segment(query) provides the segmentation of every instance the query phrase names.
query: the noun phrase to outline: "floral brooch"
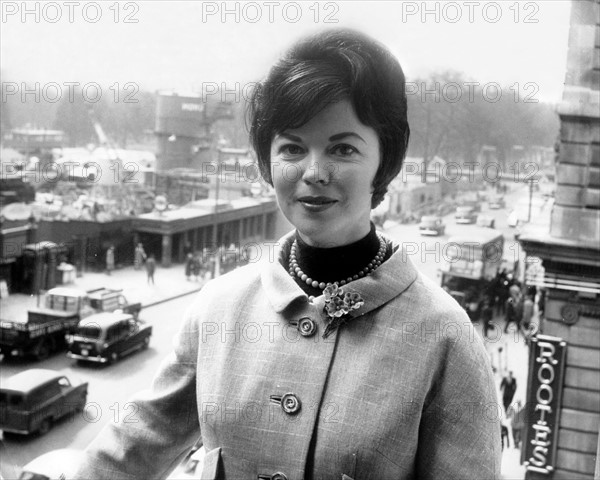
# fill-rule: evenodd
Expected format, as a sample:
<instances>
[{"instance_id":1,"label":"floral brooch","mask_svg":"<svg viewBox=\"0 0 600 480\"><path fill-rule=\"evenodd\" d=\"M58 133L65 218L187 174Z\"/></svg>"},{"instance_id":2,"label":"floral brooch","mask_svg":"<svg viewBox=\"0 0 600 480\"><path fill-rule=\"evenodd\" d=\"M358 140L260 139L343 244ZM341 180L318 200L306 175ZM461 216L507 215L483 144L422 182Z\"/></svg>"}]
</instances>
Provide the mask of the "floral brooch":
<instances>
[{"instance_id":1,"label":"floral brooch","mask_svg":"<svg viewBox=\"0 0 600 480\"><path fill-rule=\"evenodd\" d=\"M322 337L326 338L341 325L350 318L350 312L359 308L364 305L364 301L358 293L346 292L336 284L332 284L327 286L323 291L325 298L324 312L327 314L329 322Z\"/></svg>"}]
</instances>

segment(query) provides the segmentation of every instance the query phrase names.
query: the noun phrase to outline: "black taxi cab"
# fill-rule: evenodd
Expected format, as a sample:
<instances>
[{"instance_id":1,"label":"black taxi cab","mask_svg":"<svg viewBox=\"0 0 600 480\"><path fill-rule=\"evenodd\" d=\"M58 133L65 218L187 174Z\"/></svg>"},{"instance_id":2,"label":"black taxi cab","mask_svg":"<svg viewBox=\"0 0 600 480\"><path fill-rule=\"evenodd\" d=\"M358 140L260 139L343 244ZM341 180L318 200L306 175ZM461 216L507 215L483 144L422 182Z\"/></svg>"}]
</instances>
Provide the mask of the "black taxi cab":
<instances>
[{"instance_id":1,"label":"black taxi cab","mask_svg":"<svg viewBox=\"0 0 600 480\"><path fill-rule=\"evenodd\" d=\"M104 363L114 363L120 358L134 351L144 349L148 347L153 327L127 313L103 312L89 317L80 321L74 334L67 337L68 347L67 356L76 360Z\"/></svg>"}]
</instances>

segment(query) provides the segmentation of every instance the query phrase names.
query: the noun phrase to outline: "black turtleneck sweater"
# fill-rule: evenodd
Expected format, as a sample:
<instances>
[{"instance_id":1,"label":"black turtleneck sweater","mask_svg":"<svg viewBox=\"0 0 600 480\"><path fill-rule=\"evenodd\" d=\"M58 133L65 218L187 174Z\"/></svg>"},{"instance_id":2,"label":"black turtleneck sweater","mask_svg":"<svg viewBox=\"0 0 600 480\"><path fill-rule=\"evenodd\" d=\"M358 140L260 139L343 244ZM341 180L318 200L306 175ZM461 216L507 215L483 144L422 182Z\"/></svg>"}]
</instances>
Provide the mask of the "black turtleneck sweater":
<instances>
[{"instance_id":1,"label":"black turtleneck sweater","mask_svg":"<svg viewBox=\"0 0 600 480\"><path fill-rule=\"evenodd\" d=\"M297 231L295 237L298 244L296 252L296 256L299 267L304 273L314 280L327 283L339 282L355 275L366 267L373 260L379 249L380 243L376 232L375 225L371 222L371 230L365 237L353 243L339 247L325 248L313 247L304 242ZM295 280L304 292L315 297L321 295L322 291L308 285L295 275ZM392 252L388 245L384 261L390 257ZM284 266L289 270L289 253L287 258L288 264Z\"/></svg>"}]
</instances>

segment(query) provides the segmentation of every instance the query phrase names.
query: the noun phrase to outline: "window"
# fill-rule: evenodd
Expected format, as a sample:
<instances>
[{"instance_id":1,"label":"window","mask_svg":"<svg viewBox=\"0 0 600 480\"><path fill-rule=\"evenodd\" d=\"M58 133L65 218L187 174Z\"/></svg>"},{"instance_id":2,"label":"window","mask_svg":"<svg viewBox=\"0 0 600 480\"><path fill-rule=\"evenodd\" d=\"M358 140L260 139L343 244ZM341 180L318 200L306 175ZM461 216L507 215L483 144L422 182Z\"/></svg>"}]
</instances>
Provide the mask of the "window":
<instances>
[{"instance_id":1,"label":"window","mask_svg":"<svg viewBox=\"0 0 600 480\"><path fill-rule=\"evenodd\" d=\"M65 377L61 377L58 381L58 385L59 384L61 388L66 388L71 386L71 384L69 380Z\"/></svg>"},{"instance_id":2,"label":"window","mask_svg":"<svg viewBox=\"0 0 600 480\"><path fill-rule=\"evenodd\" d=\"M46 307L51 309L64 311L71 312L77 312L78 308L78 297L73 296L51 295L46 296Z\"/></svg>"},{"instance_id":3,"label":"window","mask_svg":"<svg viewBox=\"0 0 600 480\"><path fill-rule=\"evenodd\" d=\"M9 394L4 392L0 392L0 404L4 406L5 405L17 406L23 403L24 400L22 395L17 393L15 393Z\"/></svg>"},{"instance_id":4,"label":"window","mask_svg":"<svg viewBox=\"0 0 600 480\"><path fill-rule=\"evenodd\" d=\"M95 340L99 339L101 334L101 329L97 326L89 325L85 325L87 326L80 327L78 330L78 335L85 338Z\"/></svg>"},{"instance_id":5,"label":"window","mask_svg":"<svg viewBox=\"0 0 600 480\"><path fill-rule=\"evenodd\" d=\"M55 396L60 392L60 388L57 381L53 381L37 388L31 393L31 397L35 404L40 404L47 401Z\"/></svg>"},{"instance_id":6,"label":"window","mask_svg":"<svg viewBox=\"0 0 600 480\"><path fill-rule=\"evenodd\" d=\"M119 339L120 333L120 327L117 323L117 325L112 325L107 331L107 337L106 335L107 342L111 343L114 342Z\"/></svg>"},{"instance_id":7,"label":"window","mask_svg":"<svg viewBox=\"0 0 600 480\"><path fill-rule=\"evenodd\" d=\"M120 322L117 324L113 325L108 329L107 334L107 339L108 343L118 341L129 333L129 324L126 320L125 322Z\"/></svg>"}]
</instances>

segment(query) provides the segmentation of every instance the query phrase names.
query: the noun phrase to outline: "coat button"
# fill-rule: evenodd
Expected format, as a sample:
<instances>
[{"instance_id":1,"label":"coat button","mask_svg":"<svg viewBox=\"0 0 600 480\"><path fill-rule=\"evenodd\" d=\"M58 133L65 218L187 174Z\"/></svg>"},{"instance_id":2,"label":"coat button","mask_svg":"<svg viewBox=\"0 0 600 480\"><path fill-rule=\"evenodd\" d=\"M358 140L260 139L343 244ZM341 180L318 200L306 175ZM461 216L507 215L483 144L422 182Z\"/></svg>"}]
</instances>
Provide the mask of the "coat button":
<instances>
[{"instance_id":1,"label":"coat button","mask_svg":"<svg viewBox=\"0 0 600 480\"><path fill-rule=\"evenodd\" d=\"M287 476L284 473L280 472L276 472L271 476L271 480L287 480Z\"/></svg>"},{"instance_id":2,"label":"coat button","mask_svg":"<svg viewBox=\"0 0 600 480\"><path fill-rule=\"evenodd\" d=\"M314 321L308 317L304 317L299 320L298 325L298 329L301 335L305 337L309 337L315 334L317 329L317 325L315 321Z\"/></svg>"},{"instance_id":3,"label":"coat button","mask_svg":"<svg viewBox=\"0 0 600 480\"><path fill-rule=\"evenodd\" d=\"M294 414L298 412L301 407L301 403L295 394L291 393L287 393L282 396L281 402L281 406L284 412L290 414Z\"/></svg>"}]
</instances>

